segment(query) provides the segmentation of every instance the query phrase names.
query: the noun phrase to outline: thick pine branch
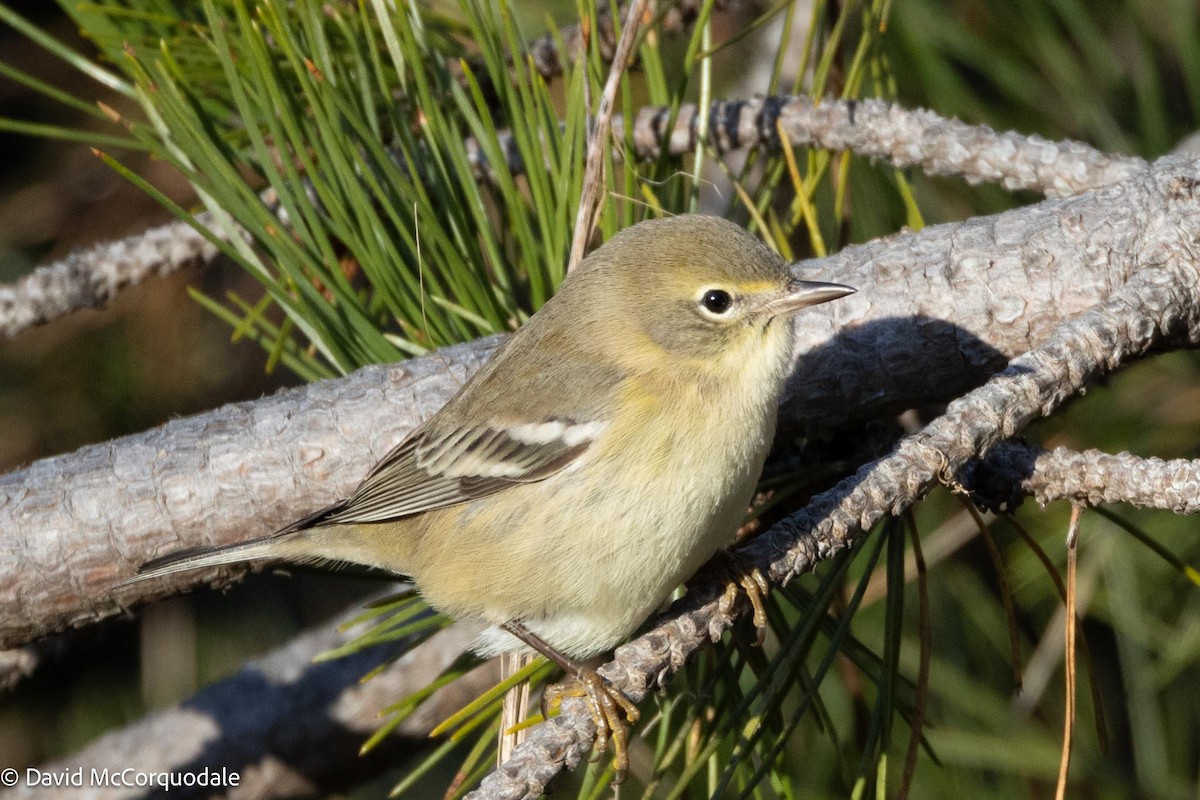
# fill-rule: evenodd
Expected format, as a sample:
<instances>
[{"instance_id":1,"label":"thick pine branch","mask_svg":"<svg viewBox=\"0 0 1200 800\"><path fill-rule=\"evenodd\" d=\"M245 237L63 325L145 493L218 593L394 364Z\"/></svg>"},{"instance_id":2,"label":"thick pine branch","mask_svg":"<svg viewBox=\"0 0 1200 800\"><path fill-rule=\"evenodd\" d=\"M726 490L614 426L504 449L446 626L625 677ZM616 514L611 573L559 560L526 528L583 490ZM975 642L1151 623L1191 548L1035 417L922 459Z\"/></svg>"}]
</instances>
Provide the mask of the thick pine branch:
<instances>
[{"instance_id":1,"label":"thick pine branch","mask_svg":"<svg viewBox=\"0 0 1200 800\"><path fill-rule=\"evenodd\" d=\"M441 406L486 359L498 343L496 337L453 347L399 365L367 368L342 381L320 381L253 402L233 404L145 432L48 459L0 477L0 549L7 566L0 574L0 647L13 647L57 629L82 625L114 614L133 602L169 595L203 582L223 583L244 570L208 572L195 581L155 583L112 593L111 587L149 558L187 546L226 543L265 533L349 493L368 467Z\"/></svg>"}]
</instances>

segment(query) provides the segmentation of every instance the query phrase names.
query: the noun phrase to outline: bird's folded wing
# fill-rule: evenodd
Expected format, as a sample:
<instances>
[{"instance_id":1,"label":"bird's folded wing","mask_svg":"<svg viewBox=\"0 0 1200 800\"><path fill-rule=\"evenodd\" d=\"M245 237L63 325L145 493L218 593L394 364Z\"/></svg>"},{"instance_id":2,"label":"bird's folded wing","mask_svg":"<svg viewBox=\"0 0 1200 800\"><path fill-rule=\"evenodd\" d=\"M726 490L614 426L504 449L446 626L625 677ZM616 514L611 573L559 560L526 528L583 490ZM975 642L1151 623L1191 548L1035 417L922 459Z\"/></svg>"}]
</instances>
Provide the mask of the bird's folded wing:
<instances>
[{"instance_id":1,"label":"bird's folded wing","mask_svg":"<svg viewBox=\"0 0 1200 800\"><path fill-rule=\"evenodd\" d=\"M562 470L585 452L602 430L601 424L556 418L538 422L420 429L390 452L368 475L351 496L314 522L325 524L382 522L483 497L515 484L542 480Z\"/></svg>"}]
</instances>

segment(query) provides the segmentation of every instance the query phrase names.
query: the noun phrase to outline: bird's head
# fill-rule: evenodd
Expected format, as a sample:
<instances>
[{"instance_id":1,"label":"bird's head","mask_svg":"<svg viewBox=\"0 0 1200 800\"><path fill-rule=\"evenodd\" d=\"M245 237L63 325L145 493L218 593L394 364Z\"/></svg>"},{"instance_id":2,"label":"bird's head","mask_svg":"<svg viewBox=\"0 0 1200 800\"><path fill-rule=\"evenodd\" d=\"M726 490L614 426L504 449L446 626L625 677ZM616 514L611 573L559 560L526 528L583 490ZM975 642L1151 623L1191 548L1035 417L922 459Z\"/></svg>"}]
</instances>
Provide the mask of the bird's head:
<instances>
[{"instance_id":1,"label":"bird's head","mask_svg":"<svg viewBox=\"0 0 1200 800\"><path fill-rule=\"evenodd\" d=\"M639 348L649 344L678 360L727 358L762 348L764 337L790 342L790 325L786 319L792 312L854 293L849 286L798 279L782 258L736 224L714 216L686 215L644 222L625 229L592 253L564 284L561 295L576 295L569 304L578 310L577 324L586 320L610 334L617 329L631 336L626 345Z\"/></svg>"}]
</instances>

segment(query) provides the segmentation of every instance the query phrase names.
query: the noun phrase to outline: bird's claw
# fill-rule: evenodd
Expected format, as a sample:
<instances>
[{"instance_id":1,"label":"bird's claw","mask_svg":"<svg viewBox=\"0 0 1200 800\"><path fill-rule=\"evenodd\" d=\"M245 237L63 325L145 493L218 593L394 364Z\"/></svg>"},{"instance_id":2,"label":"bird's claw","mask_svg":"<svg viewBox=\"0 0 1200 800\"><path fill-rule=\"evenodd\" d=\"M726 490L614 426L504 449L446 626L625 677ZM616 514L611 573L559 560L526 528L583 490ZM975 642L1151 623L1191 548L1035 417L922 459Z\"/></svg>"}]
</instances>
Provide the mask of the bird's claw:
<instances>
[{"instance_id":1,"label":"bird's claw","mask_svg":"<svg viewBox=\"0 0 1200 800\"><path fill-rule=\"evenodd\" d=\"M623 782L629 766L627 724L635 724L640 716L639 708L592 669L582 669L562 682L546 687L542 697L542 710L545 717L567 697L586 697L592 718L597 729L595 749L597 753L605 752L610 738L614 748L614 785Z\"/></svg>"},{"instance_id":2,"label":"bird's claw","mask_svg":"<svg viewBox=\"0 0 1200 800\"><path fill-rule=\"evenodd\" d=\"M725 583L726 588L719 602L720 611L725 614L731 612L737 600L739 593L744 593L751 605L753 612L753 622L757 631L756 646L762 646L768 627L768 621L765 605L765 598L770 594L771 588L763 572L748 559L736 552L721 550L716 554L710 564Z\"/></svg>"}]
</instances>

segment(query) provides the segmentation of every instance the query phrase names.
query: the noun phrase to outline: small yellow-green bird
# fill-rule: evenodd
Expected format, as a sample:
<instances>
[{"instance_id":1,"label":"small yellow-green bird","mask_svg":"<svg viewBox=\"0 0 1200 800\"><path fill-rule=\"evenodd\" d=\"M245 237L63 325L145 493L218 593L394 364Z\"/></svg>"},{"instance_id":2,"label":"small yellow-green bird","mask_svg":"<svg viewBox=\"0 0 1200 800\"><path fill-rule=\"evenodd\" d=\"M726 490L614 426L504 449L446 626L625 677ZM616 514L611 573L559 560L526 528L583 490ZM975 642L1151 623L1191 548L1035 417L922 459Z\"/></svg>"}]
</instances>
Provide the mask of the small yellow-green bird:
<instances>
[{"instance_id":1,"label":"small yellow-green bird","mask_svg":"<svg viewBox=\"0 0 1200 800\"><path fill-rule=\"evenodd\" d=\"M620 232L584 260L550 299L438 413L414 431L370 471L352 495L275 533L243 543L170 555L144 565L136 581L196 568L260 559L349 562L410 576L430 605L455 619L490 624L475 648L485 656L530 646L563 666L593 702L601 738L614 737L618 776L627 765L623 716L633 722L637 708L578 663L617 646L708 560L731 542L749 503L774 433L778 401L792 362L792 312L853 293L850 287L795 278L783 260L742 229L720 218L691 215L644 222Z\"/></svg>"}]
</instances>

